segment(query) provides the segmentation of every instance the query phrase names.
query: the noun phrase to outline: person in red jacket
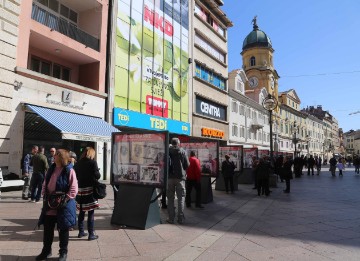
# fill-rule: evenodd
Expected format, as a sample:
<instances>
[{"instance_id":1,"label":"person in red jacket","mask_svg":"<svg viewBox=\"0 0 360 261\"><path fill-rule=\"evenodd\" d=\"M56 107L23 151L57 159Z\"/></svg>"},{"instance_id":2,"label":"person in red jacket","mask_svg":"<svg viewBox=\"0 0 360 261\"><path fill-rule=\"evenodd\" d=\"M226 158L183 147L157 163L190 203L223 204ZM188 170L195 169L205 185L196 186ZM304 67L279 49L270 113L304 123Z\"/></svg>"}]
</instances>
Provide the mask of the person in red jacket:
<instances>
[{"instance_id":1,"label":"person in red jacket","mask_svg":"<svg viewBox=\"0 0 360 261\"><path fill-rule=\"evenodd\" d=\"M194 150L190 152L189 163L190 163L189 167L186 172L187 172L186 185L186 195L185 199L186 207L191 207L191 192L193 187L195 188L196 194L196 207L201 209L205 208L201 205L201 172L200 161L196 158Z\"/></svg>"}]
</instances>

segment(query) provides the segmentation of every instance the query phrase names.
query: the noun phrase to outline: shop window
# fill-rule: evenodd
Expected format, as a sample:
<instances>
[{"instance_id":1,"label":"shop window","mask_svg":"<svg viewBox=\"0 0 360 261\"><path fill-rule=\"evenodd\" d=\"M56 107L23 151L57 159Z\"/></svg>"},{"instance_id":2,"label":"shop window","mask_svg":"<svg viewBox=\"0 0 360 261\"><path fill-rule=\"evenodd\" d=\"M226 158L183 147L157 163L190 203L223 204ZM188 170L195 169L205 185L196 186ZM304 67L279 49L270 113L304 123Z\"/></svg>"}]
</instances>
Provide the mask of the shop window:
<instances>
[{"instance_id":1,"label":"shop window","mask_svg":"<svg viewBox=\"0 0 360 261\"><path fill-rule=\"evenodd\" d=\"M255 66L256 64L256 60L254 56L253 55L250 59L250 66Z\"/></svg>"},{"instance_id":2,"label":"shop window","mask_svg":"<svg viewBox=\"0 0 360 261\"><path fill-rule=\"evenodd\" d=\"M225 79L211 70L198 64L196 64L195 73L196 77L200 78L205 81L211 84L212 85L217 87L223 90L225 90Z\"/></svg>"},{"instance_id":3,"label":"shop window","mask_svg":"<svg viewBox=\"0 0 360 261\"><path fill-rule=\"evenodd\" d=\"M224 63L225 63L225 54L220 51L209 43L207 41L197 34L195 36L195 44L199 45L202 48L212 56L217 59Z\"/></svg>"}]
</instances>

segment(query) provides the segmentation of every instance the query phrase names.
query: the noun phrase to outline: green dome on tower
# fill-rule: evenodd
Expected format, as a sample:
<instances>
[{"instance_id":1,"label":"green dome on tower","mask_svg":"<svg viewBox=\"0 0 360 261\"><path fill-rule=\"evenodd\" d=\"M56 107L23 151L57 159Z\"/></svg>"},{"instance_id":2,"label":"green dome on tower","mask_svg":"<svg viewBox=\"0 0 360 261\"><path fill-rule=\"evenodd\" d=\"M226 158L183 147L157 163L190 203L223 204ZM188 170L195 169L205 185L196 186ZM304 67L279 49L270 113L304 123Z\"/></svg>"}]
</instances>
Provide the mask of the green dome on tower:
<instances>
[{"instance_id":1,"label":"green dome on tower","mask_svg":"<svg viewBox=\"0 0 360 261\"><path fill-rule=\"evenodd\" d=\"M249 48L256 47L263 47L272 48L272 44L270 39L266 34L266 33L260 30L256 23L256 15L255 18L253 20L253 31L248 34L247 36L244 40L242 49L245 50Z\"/></svg>"}]
</instances>

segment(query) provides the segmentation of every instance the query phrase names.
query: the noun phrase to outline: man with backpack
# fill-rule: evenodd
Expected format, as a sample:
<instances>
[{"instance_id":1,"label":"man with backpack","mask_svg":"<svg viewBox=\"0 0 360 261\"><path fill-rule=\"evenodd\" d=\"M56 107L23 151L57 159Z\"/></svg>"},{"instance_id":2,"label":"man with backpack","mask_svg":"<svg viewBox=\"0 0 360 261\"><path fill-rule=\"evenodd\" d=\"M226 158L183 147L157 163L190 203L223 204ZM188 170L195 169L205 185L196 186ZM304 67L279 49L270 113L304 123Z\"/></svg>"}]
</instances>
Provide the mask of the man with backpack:
<instances>
[{"instance_id":1,"label":"man with backpack","mask_svg":"<svg viewBox=\"0 0 360 261\"><path fill-rule=\"evenodd\" d=\"M177 215L179 224L183 223L185 218L183 213L184 209L185 185L186 171L189 166L189 161L187 157L184 149L180 148L180 140L177 138L172 138L169 150L169 162L168 185L167 192L168 204L167 208L169 217L167 220L168 223L173 224L175 217L175 206L174 208L175 192L177 196L178 202Z\"/></svg>"}]
</instances>

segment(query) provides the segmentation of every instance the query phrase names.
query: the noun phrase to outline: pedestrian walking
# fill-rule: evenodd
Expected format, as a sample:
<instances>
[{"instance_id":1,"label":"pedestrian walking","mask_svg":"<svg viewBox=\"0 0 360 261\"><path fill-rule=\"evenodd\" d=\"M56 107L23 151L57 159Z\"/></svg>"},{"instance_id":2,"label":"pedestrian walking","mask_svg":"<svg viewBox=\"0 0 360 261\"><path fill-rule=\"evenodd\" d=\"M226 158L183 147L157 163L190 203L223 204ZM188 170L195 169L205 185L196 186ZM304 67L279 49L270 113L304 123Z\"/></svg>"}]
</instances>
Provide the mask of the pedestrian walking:
<instances>
[{"instance_id":1,"label":"pedestrian walking","mask_svg":"<svg viewBox=\"0 0 360 261\"><path fill-rule=\"evenodd\" d=\"M166 192L168 200L168 204L167 208L169 216L167 220L168 223L173 224L175 217L175 206L174 208L175 193L176 193L178 201L177 215L179 224L183 223L185 218L184 213L185 182L186 171L189 166L189 161L187 157L184 149L180 147L180 140L177 138L172 138L171 143L169 150L169 157L170 165L169 163L168 184L168 188Z\"/></svg>"},{"instance_id":2,"label":"pedestrian walking","mask_svg":"<svg viewBox=\"0 0 360 261\"><path fill-rule=\"evenodd\" d=\"M254 185L253 189L256 189L257 191L257 184L256 169L259 162L259 161L256 156L253 156L252 159L253 162L252 167L252 174L254 181Z\"/></svg>"},{"instance_id":3,"label":"pedestrian walking","mask_svg":"<svg viewBox=\"0 0 360 261\"><path fill-rule=\"evenodd\" d=\"M310 156L307 162L308 172L307 176L308 175L310 175L310 169L313 176L314 175L314 171L315 159L314 160L313 155L310 155Z\"/></svg>"},{"instance_id":4,"label":"pedestrian walking","mask_svg":"<svg viewBox=\"0 0 360 261\"><path fill-rule=\"evenodd\" d=\"M336 169L337 161L334 155L333 156L329 161L330 167L330 169L329 169L333 177L335 177Z\"/></svg>"},{"instance_id":5,"label":"pedestrian walking","mask_svg":"<svg viewBox=\"0 0 360 261\"><path fill-rule=\"evenodd\" d=\"M199 208L201 209L205 208L201 205L201 172L200 161L196 158L195 151L191 151L190 154L189 161L190 165L186 171L187 175L186 180L186 195L185 199L186 207L191 207L191 196L192 188L194 188L196 192L195 208Z\"/></svg>"},{"instance_id":6,"label":"pedestrian walking","mask_svg":"<svg viewBox=\"0 0 360 261\"><path fill-rule=\"evenodd\" d=\"M94 149L90 147L86 147L83 151L78 162L77 161L74 167L78 181L78 194L76 197L76 206L79 211L78 220L78 230L79 228L78 238L81 238L87 236L89 241L98 239L98 235L95 234L94 225L94 210L100 207L98 201L93 194L93 188L96 181L101 177L97 163L94 159L96 154ZM87 225L88 233L85 233L84 226L85 212L88 212Z\"/></svg>"},{"instance_id":7,"label":"pedestrian walking","mask_svg":"<svg viewBox=\"0 0 360 261\"><path fill-rule=\"evenodd\" d=\"M225 160L222 163L222 172L224 179L226 193L229 193L229 184L230 186L230 192L233 193L234 193L234 185L233 183L234 171L236 167L233 161L230 160L230 155L226 154L225 156Z\"/></svg>"},{"instance_id":8,"label":"pedestrian walking","mask_svg":"<svg viewBox=\"0 0 360 261\"><path fill-rule=\"evenodd\" d=\"M49 167L54 163L54 156L56 152L56 149L53 147L49 149L50 153L50 154L47 158L48 163Z\"/></svg>"},{"instance_id":9,"label":"pedestrian walking","mask_svg":"<svg viewBox=\"0 0 360 261\"><path fill-rule=\"evenodd\" d=\"M78 185L76 175L74 169L69 164L69 155L68 151L62 149L56 150L54 164L49 169L45 177L45 182L43 182L42 193L44 197L44 204L41 215L39 219L38 225L44 225L43 240L43 247L41 253L36 258L36 260L45 260L52 255L52 244L54 236L55 223L59 234L59 261L64 261L67 259L69 236L69 228L74 226L76 223L76 204L74 199L78 191ZM55 195L61 195L64 200L65 204L54 206L50 200Z\"/></svg>"},{"instance_id":10,"label":"pedestrian walking","mask_svg":"<svg viewBox=\"0 0 360 261\"><path fill-rule=\"evenodd\" d=\"M292 176L292 169L293 161L291 157L285 157L284 159L283 168L282 166L283 177L286 183L286 187L285 190L282 191L285 193L290 193L290 181L293 177Z\"/></svg>"},{"instance_id":11,"label":"pedestrian walking","mask_svg":"<svg viewBox=\"0 0 360 261\"><path fill-rule=\"evenodd\" d=\"M40 145L38 153L34 155L31 159L30 165L33 167L33 172L31 180L30 189L31 187L31 202L39 202L41 197L42 187L43 182L45 174L49 168L47 159L45 155L44 156L45 149L42 145L41 147Z\"/></svg>"},{"instance_id":12,"label":"pedestrian walking","mask_svg":"<svg viewBox=\"0 0 360 261\"><path fill-rule=\"evenodd\" d=\"M296 157L295 158L293 163L294 165L294 173L296 178L300 178L302 174L302 169L303 165L302 162L302 158L298 156Z\"/></svg>"},{"instance_id":13,"label":"pedestrian walking","mask_svg":"<svg viewBox=\"0 0 360 261\"><path fill-rule=\"evenodd\" d=\"M31 196L31 192L30 183L33 171L33 167L30 165L31 159L38 151L38 146L34 145L33 145L30 153L26 154L23 160L23 177L24 183L22 193L22 199L24 200L28 200Z\"/></svg>"},{"instance_id":14,"label":"pedestrian walking","mask_svg":"<svg viewBox=\"0 0 360 261\"><path fill-rule=\"evenodd\" d=\"M257 179L257 183L258 187L257 186L258 196L260 196L260 194L268 196L270 194L269 185L269 180L270 170L271 168L270 163L266 158L266 156L262 156L264 157L260 158L258 166L256 172Z\"/></svg>"},{"instance_id":15,"label":"pedestrian walking","mask_svg":"<svg viewBox=\"0 0 360 261\"><path fill-rule=\"evenodd\" d=\"M355 168L355 172L356 174L360 174L359 172L360 166L360 159L359 155L355 155L354 157L353 164Z\"/></svg>"},{"instance_id":16,"label":"pedestrian walking","mask_svg":"<svg viewBox=\"0 0 360 261\"><path fill-rule=\"evenodd\" d=\"M316 156L315 158L315 162L317 173L317 175L319 175L321 171L322 160L321 157Z\"/></svg>"},{"instance_id":17,"label":"pedestrian walking","mask_svg":"<svg viewBox=\"0 0 360 261\"><path fill-rule=\"evenodd\" d=\"M278 177L279 178L280 176L280 181L283 182L284 180L283 176L281 172L283 165L284 159L283 155L281 155L276 159L275 164L275 170Z\"/></svg>"},{"instance_id":18,"label":"pedestrian walking","mask_svg":"<svg viewBox=\"0 0 360 261\"><path fill-rule=\"evenodd\" d=\"M343 176L343 171L345 168L345 167L341 158L340 158L337 164L338 165L336 165L339 170L339 176Z\"/></svg>"}]
</instances>

